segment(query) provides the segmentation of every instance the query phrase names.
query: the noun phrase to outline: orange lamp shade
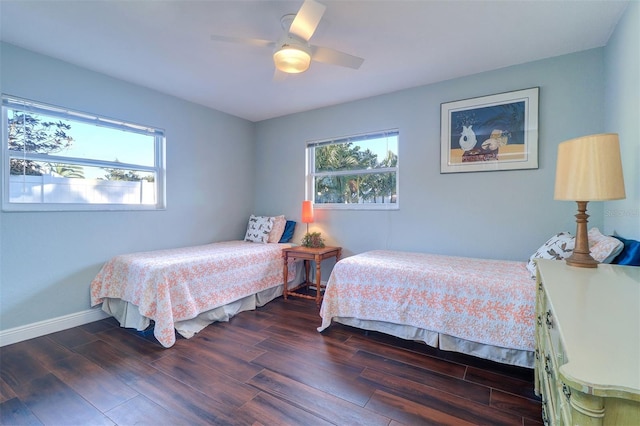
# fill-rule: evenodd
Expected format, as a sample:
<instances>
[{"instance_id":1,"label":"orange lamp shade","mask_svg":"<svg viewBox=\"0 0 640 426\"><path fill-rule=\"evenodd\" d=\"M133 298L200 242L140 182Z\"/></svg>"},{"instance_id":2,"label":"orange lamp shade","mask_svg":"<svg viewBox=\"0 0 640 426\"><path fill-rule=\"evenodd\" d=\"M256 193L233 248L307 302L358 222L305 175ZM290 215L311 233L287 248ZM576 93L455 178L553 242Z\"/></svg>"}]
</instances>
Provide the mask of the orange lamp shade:
<instances>
[{"instance_id":1,"label":"orange lamp shade","mask_svg":"<svg viewBox=\"0 0 640 426\"><path fill-rule=\"evenodd\" d=\"M313 223L314 219L313 206L312 201L307 200L302 202L302 217L301 219L302 223Z\"/></svg>"}]
</instances>

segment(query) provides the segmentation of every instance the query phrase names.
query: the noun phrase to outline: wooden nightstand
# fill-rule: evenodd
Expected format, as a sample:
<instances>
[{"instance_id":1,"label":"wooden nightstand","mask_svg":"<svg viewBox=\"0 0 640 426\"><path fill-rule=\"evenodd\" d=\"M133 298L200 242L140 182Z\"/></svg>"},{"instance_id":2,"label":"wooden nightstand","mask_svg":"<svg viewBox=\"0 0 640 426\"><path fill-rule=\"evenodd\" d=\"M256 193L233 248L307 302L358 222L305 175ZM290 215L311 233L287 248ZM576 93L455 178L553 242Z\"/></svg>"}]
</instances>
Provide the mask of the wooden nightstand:
<instances>
[{"instance_id":1,"label":"wooden nightstand","mask_svg":"<svg viewBox=\"0 0 640 426\"><path fill-rule=\"evenodd\" d=\"M284 287L283 294L285 301L289 295L299 297L316 300L316 304L319 306L322 299L321 264L324 259L335 257L337 263L340 259L342 248L338 247L311 248L300 246L288 248L283 249L282 254L284 262L283 272L284 280ZM288 289L287 285L288 279L288 260L291 259L300 259L304 260L305 270L305 281L292 289ZM300 293L295 291L303 287L309 288L310 285L315 286L316 292L315 296ZM309 282L310 262L313 260L316 266L315 283Z\"/></svg>"}]
</instances>

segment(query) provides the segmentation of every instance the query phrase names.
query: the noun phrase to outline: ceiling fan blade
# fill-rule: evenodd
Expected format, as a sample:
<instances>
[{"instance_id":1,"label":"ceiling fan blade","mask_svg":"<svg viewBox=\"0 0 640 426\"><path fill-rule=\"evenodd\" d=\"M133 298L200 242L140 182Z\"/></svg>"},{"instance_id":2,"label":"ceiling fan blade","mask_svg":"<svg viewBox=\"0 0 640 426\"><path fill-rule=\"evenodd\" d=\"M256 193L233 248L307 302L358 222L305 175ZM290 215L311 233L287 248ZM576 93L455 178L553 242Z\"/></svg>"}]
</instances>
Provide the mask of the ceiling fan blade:
<instances>
[{"instance_id":1,"label":"ceiling fan blade","mask_svg":"<svg viewBox=\"0 0 640 426\"><path fill-rule=\"evenodd\" d=\"M260 47L275 47L275 43L272 41L257 39L237 37L233 37L216 35L211 35L211 40L216 41L236 43L250 45Z\"/></svg>"},{"instance_id":2,"label":"ceiling fan blade","mask_svg":"<svg viewBox=\"0 0 640 426\"><path fill-rule=\"evenodd\" d=\"M361 66L364 61L363 58L358 57L326 47L312 46L312 60L335 65L357 69Z\"/></svg>"},{"instance_id":3,"label":"ceiling fan blade","mask_svg":"<svg viewBox=\"0 0 640 426\"><path fill-rule=\"evenodd\" d=\"M309 40L315 31L325 11L326 6L314 0L305 0L293 21L290 27L289 32L309 42Z\"/></svg>"}]
</instances>

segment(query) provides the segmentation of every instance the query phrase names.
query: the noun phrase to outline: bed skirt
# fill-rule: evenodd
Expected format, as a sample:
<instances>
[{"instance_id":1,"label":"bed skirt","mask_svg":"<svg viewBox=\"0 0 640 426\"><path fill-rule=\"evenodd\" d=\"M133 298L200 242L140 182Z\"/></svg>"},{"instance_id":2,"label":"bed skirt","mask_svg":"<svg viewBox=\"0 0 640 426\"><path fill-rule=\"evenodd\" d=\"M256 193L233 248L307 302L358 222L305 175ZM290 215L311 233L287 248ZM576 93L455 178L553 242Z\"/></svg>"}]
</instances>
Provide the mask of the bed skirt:
<instances>
[{"instance_id":1,"label":"bed skirt","mask_svg":"<svg viewBox=\"0 0 640 426\"><path fill-rule=\"evenodd\" d=\"M453 351L478 357L505 364L529 368L533 368L535 356L534 352L530 351L498 347L470 341L454 337L449 335L407 325L401 325L382 321L366 320L348 317L332 317L333 321L349 326L371 331L376 331L407 340L423 342L432 347L446 351Z\"/></svg>"}]
</instances>

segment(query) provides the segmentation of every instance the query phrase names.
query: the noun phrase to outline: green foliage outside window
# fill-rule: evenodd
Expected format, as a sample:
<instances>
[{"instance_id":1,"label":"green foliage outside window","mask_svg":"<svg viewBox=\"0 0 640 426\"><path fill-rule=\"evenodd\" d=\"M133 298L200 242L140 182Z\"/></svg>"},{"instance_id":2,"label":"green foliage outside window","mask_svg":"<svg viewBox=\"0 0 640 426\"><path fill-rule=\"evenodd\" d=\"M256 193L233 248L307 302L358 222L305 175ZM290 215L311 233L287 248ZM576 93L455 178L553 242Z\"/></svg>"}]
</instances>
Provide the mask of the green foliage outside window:
<instances>
[{"instance_id":1,"label":"green foliage outside window","mask_svg":"<svg viewBox=\"0 0 640 426\"><path fill-rule=\"evenodd\" d=\"M397 133L385 154L378 146L381 139L327 144L314 147L315 172L314 176L315 204L351 204L394 203L397 199L397 170L398 162L397 147ZM374 146L378 147L377 152L373 151Z\"/></svg>"}]
</instances>

